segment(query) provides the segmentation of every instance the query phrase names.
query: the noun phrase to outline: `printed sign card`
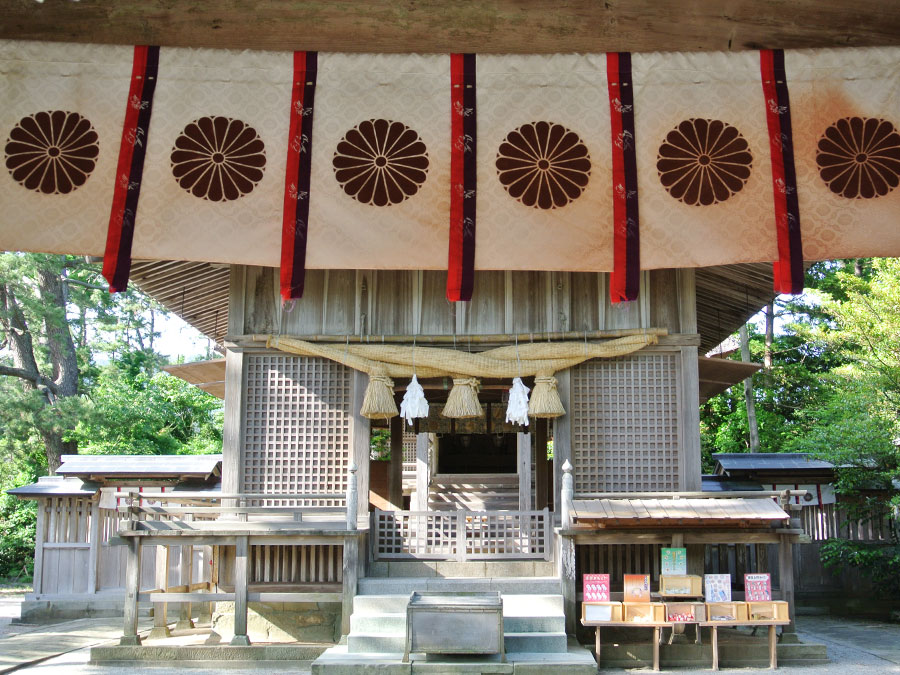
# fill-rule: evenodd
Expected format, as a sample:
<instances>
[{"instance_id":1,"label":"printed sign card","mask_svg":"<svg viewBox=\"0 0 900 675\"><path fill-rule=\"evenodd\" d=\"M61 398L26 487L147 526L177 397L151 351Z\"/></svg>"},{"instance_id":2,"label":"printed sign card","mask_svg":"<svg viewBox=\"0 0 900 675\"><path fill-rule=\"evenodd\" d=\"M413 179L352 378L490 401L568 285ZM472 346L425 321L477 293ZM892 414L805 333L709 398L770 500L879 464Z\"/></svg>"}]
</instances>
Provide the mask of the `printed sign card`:
<instances>
[{"instance_id":1,"label":"printed sign card","mask_svg":"<svg viewBox=\"0 0 900 675\"><path fill-rule=\"evenodd\" d=\"M612 605L585 605L584 615L585 621L612 621Z\"/></svg>"},{"instance_id":2,"label":"printed sign card","mask_svg":"<svg viewBox=\"0 0 900 675\"><path fill-rule=\"evenodd\" d=\"M705 600L708 602L729 602L732 600L731 589L731 574L707 574L705 577Z\"/></svg>"},{"instance_id":3,"label":"printed sign card","mask_svg":"<svg viewBox=\"0 0 900 675\"><path fill-rule=\"evenodd\" d=\"M771 601L771 583L770 574L766 573L759 573L755 574L744 574L745 588L745 600L749 602L752 601Z\"/></svg>"},{"instance_id":4,"label":"printed sign card","mask_svg":"<svg viewBox=\"0 0 900 675\"><path fill-rule=\"evenodd\" d=\"M650 579L649 575L642 575L626 574L624 577L624 602L650 602Z\"/></svg>"},{"instance_id":5,"label":"printed sign card","mask_svg":"<svg viewBox=\"0 0 900 675\"><path fill-rule=\"evenodd\" d=\"M610 574L583 574L583 602L608 602L610 599Z\"/></svg>"},{"instance_id":6,"label":"printed sign card","mask_svg":"<svg viewBox=\"0 0 900 675\"><path fill-rule=\"evenodd\" d=\"M661 575L687 575L686 554L686 548L661 548Z\"/></svg>"}]
</instances>

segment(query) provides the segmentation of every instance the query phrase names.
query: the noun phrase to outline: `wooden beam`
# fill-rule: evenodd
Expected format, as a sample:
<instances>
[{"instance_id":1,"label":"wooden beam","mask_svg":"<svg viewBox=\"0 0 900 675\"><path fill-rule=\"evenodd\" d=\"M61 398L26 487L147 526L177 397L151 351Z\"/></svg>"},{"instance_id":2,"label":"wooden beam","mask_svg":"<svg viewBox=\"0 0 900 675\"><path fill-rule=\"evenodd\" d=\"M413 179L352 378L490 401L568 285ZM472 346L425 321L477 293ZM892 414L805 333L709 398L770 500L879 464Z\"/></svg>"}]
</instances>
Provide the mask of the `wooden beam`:
<instances>
[{"instance_id":1,"label":"wooden beam","mask_svg":"<svg viewBox=\"0 0 900 675\"><path fill-rule=\"evenodd\" d=\"M477 0L396 2L392 0L283 0L195 0L189 3L174 3L169 0L97 0L32 2L9 0L0 4L0 38L248 49L362 52L416 52L547 53L560 52L740 50L761 48L802 48L898 44L900 40L900 3L894 0L771 0L766 3L738 0L723 4L720 0L607 0L572 0L554 5L551 12L543 0Z\"/></svg>"}]
</instances>

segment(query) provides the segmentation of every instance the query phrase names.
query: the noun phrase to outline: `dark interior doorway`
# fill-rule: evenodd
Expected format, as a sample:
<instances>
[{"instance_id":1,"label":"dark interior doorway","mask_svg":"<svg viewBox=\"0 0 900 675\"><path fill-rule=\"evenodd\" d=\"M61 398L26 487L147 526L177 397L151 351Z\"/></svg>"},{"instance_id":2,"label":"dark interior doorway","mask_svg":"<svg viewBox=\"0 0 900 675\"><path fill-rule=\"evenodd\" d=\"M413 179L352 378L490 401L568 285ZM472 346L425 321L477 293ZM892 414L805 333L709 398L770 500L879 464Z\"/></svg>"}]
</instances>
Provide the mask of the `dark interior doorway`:
<instances>
[{"instance_id":1,"label":"dark interior doorway","mask_svg":"<svg viewBox=\"0 0 900 675\"><path fill-rule=\"evenodd\" d=\"M516 445L517 435L513 433L501 434L438 434L439 447L437 473L443 474L504 473L517 473L517 452Z\"/></svg>"}]
</instances>

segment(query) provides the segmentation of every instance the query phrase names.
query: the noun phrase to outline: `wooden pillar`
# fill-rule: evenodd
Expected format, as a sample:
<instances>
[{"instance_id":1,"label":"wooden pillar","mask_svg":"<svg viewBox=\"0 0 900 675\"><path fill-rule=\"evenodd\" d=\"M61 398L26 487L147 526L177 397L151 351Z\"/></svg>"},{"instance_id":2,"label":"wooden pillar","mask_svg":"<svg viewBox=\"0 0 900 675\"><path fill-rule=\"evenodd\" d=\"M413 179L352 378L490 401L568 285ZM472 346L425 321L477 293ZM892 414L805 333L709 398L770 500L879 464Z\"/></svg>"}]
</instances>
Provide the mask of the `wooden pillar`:
<instances>
[{"instance_id":1,"label":"wooden pillar","mask_svg":"<svg viewBox=\"0 0 900 675\"><path fill-rule=\"evenodd\" d=\"M566 631L568 635L575 635L577 623L576 610L577 610L576 567L575 545L573 536L563 535L558 537L559 545L559 560L558 564L563 596ZM564 532L571 527L571 517L572 501L574 496L572 470L571 464L567 461L561 466L562 474L560 502L562 528Z\"/></svg>"},{"instance_id":2,"label":"wooden pillar","mask_svg":"<svg viewBox=\"0 0 900 675\"><path fill-rule=\"evenodd\" d=\"M193 546L182 544L180 547L180 554L179 569L180 577L179 581L181 585L185 586L185 592L191 592L193 560ZM178 623L176 625L176 629L181 630L194 628L191 613L192 607L190 602L180 603Z\"/></svg>"},{"instance_id":3,"label":"wooden pillar","mask_svg":"<svg viewBox=\"0 0 900 675\"><path fill-rule=\"evenodd\" d=\"M556 374L558 390L561 402L567 414L553 419L554 430L553 434L554 452L554 500L555 510L558 517L562 512L561 506L562 474L562 466L567 461L571 464L572 455L571 440L571 423L572 413L570 390L571 392L571 368Z\"/></svg>"},{"instance_id":4,"label":"wooden pillar","mask_svg":"<svg viewBox=\"0 0 900 675\"><path fill-rule=\"evenodd\" d=\"M245 374L245 354L228 349L225 356L226 360L225 393L223 436L222 491L233 494L242 492L244 467L243 446L243 397ZM236 506L235 500L226 500L225 506Z\"/></svg>"},{"instance_id":5,"label":"wooden pillar","mask_svg":"<svg viewBox=\"0 0 900 675\"><path fill-rule=\"evenodd\" d=\"M95 499L91 504L89 535L90 550L89 548L87 591L90 594L96 594L99 587L99 578L101 543L101 516L98 493Z\"/></svg>"},{"instance_id":6,"label":"wooden pillar","mask_svg":"<svg viewBox=\"0 0 900 675\"><path fill-rule=\"evenodd\" d=\"M200 576L200 580L206 583L207 590L212 591L213 585L213 546L201 546L201 568L203 571ZM213 607L213 603L209 602L200 603L200 608L198 612L198 623L204 625L211 625L212 621Z\"/></svg>"},{"instance_id":7,"label":"wooden pillar","mask_svg":"<svg viewBox=\"0 0 900 675\"><path fill-rule=\"evenodd\" d=\"M120 641L120 645L132 646L142 644L137 631L138 617L138 596L140 588L141 564L141 546L142 538L135 536L125 537L127 543L126 586L126 592L123 609L124 619L123 635Z\"/></svg>"},{"instance_id":8,"label":"wooden pillar","mask_svg":"<svg viewBox=\"0 0 900 675\"><path fill-rule=\"evenodd\" d=\"M44 545L47 539L47 533L48 511L51 499L37 499L37 512L34 557L33 582L33 593L36 597L41 594L42 588Z\"/></svg>"},{"instance_id":9,"label":"wooden pillar","mask_svg":"<svg viewBox=\"0 0 900 675\"><path fill-rule=\"evenodd\" d=\"M230 643L234 646L249 646L250 642L247 632L248 614L248 556L249 548L247 536L236 537L235 546L234 579L235 598L234 607L234 635Z\"/></svg>"},{"instance_id":10,"label":"wooden pillar","mask_svg":"<svg viewBox=\"0 0 900 675\"><path fill-rule=\"evenodd\" d=\"M429 433L417 433L416 456L416 502L413 506L413 510L420 511L428 511L428 499L430 472L428 451Z\"/></svg>"},{"instance_id":11,"label":"wooden pillar","mask_svg":"<svg viewBox=\"0 0 900 675\"><path fill-rule=\"evenodd\" d=\"M390 436L391 457L389 469L388 487L389 501L396 510L402 510L403 506L402 474L403 462L403 418L399 416L392 417L390 423Z\"/></svg>"},{"instance_id":12,"label":"wooden pillar","mask_svg":"<svg viewBox=\"0 0 900 675\"><path fill-rule=\"evenodd\" d=\"M788 602L790 624L782 628L782 632L783 640L785 634L796 634L795 615L794 590L793 563L793 550L792 535L781 535L779 545L779 577L781 589L781 599Z\"/></svg>"},{"instance_id":13,"label":"wooden pillar","mask_svg":"<svg viewBox=\"0 0 900 675\"><path fill-rule=\"evenodd\" d=\"M521 432L517 434L517 469L519 481L519 511L526 511L531 510L531 460L532 456L531 447L531 434Z\"/></svg>"},{"instance_id":14,"label":"wooden pillar","mask_svg":"<svg viewBox=\"0 0 900 675\"><path fill-rule=\"evenodd\" d=\"M169 546L155 546L154 550L155 554L155 569L154 586L162 592L167 592L169 587L168 580ZM153 639L170 637L171 633L168 627L167 611L168 607L167 603L153 603L154 625L148 638Z\"/></svg>"},{"instance_id":15,"label":"wooden pillar","mask_svg":"<svg viewBox=\"0 0 900 675\"><path fill-rule=\"evenodd\" d=\"M548 506L548 480L547 445L547 419L539 418L534 421L535 455L535 503L534 508L537 510L542 510Z\"/></svg>"},{"instance_id":16,"label":"wooden pillar","mask_svg":"<svg viewBox=\"0 0 900 675\"><path fill-rule=\"evenodd\" d=\"M368 378L365 373L356 370L352 371L351 420L352 424L351 431L353 460L357 467L357 489L359 497L357 508L357 515L364 520L368 519L369 499L370 448L370 420L360 413L364 399Z\"/></svg>"},{"instance_id":17,"label":"wooden pillar","mask_svg":"<svg viewBox=\"0 0 900 675\"><path fill-rule=\"evenodd\" d=\"M343 557L342 617L341 622L341 635L348 635L350 631L350 619L353 607L353 600L357 592L359 568L359 535L355 533L349 533L344 537Z\"/></svg>"}]
</instances>

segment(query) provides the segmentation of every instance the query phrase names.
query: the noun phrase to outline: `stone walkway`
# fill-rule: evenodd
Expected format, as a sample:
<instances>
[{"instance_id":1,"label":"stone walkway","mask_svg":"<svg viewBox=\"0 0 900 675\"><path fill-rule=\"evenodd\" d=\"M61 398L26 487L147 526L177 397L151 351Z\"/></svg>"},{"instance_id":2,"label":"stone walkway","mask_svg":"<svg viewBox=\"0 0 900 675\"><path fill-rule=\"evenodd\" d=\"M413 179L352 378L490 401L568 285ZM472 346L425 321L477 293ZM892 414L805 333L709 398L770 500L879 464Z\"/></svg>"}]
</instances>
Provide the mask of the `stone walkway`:
<instances>
[{"instance_id":1,"label":"stone walkway","mask_svg":"<svg viewBox=\"0 0 900 675\"><path fill-rule=\"evenodd\" d=\"M90 646L105 643L115 644L121 632L121 619L83 619L48 625L31 625L11 624L10 619L17 615L22 593L16 594L0 590L0 674L14 670L36 675L111 675L122 671L126 666L129 673L141 674L176 673L195 675L214 675L224 670L234 672L280 672L309 673L309 662L258 662L253 664L218 662L193 666L185 663L148 666L141 664L120 664L105 666L89 665ZM779 668L779 672L789 675L900 675L900 624L825 616L800 616L797 629L802 641L826 643L831 663L824 666L796 666ZM679 675L708 675L709 670L671 670ZM758 671L754 669L721 670L721 673L745 675Z\"/></svg>"}]
</instances>

